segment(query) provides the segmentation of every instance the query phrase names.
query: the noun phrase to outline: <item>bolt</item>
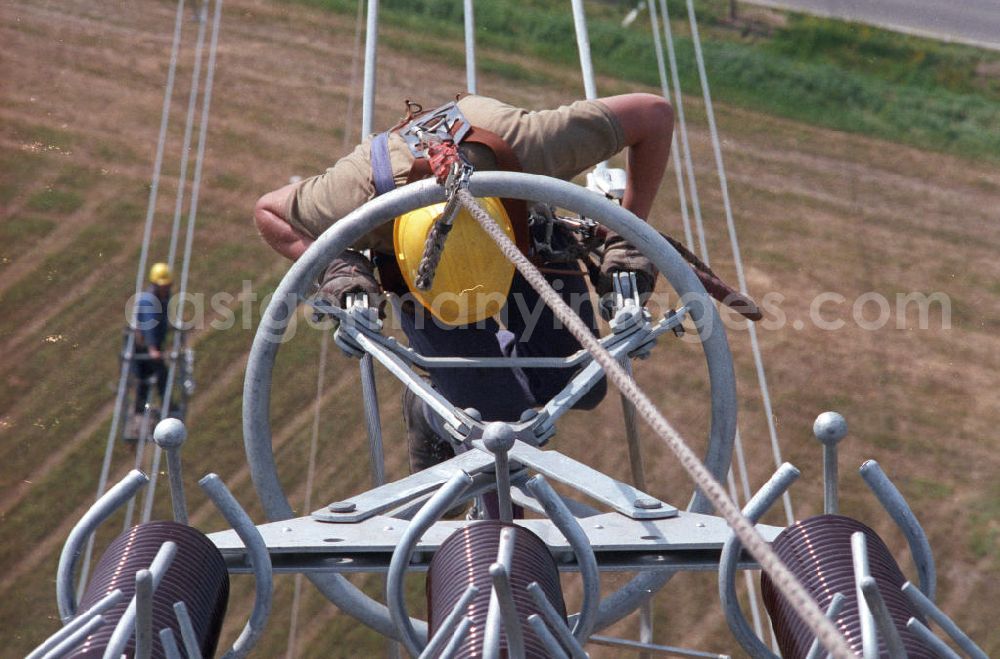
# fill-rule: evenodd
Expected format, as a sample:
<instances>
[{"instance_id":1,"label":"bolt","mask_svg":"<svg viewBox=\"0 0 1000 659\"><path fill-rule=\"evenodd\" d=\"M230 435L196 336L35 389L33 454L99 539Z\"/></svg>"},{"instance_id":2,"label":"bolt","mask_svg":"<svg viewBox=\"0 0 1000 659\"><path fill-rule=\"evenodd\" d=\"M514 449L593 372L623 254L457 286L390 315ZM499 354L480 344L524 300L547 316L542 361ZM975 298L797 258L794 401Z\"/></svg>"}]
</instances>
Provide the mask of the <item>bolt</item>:
<instances>
[{"instance_id":1,"label":"bolt","mask_svg":"<svg viewBox=\"0 0 1000 659\"><path fill-rule=\"evenodd\" d=\"M342 501L340 502L335 502L329 505L328 509L334 513L349 513L356 510L356 504L349 501Z\"/></svg>"},{"instance_id":2,"label":"bolt","mask_svg":"<svg viewBox=\"0 0 1000 659\"><path fill-rule=\"evenodd\" d=\"M657 500L650 498L639 498L634 501L633 504L634 507L640 509L655 509L661 507L661 502Z\"/></svg>"},{"instance_id":3,"label":"bolt","mask_svg":"<svg viewBox=\"0 0 1000 659\"><path fill-rule=\"evenodd\" d=\"M470 418L477 422L482 422L483 418L481 412L475 408L470 407L463 410Z\"/></svg>"}]
</instances>

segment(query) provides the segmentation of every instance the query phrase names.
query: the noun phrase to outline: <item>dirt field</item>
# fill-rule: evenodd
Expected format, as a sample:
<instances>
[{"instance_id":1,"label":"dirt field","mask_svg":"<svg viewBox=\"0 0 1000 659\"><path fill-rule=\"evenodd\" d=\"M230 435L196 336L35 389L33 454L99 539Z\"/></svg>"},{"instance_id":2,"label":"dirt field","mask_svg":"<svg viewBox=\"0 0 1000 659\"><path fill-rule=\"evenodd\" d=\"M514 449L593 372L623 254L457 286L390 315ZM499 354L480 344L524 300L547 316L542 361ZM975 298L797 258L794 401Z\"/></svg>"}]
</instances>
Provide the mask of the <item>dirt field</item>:
<instances>
[{"instance_id":1,"label":"dirt field","mask_svg":"<svg viewBox=\"0 0 1000 659\"><path fill-rule=\"evenodd\" d=\"M798 519L822 511L821 450L810 434L816 414L832 408L846 415L852 431L841 447L841 509L879 530L909 577L916 579L905 541L854 471L868 457L879 461L910 502L928 534L938 564L938 601L990 654L1000 654L1000 637L989 602L1000 599L999 371L1000 367L1000 168L772 118L719 103L717 109L731 194L751 293L768 304L768 319L758 330L783 456L803 471L791 494ZM125 301L133 288L170 50L174 3L13 0L0 7L0 230L0 566L0 628L6 630L3 656L22 656L58 626L53 584L61 543L94 497L110 419ZM248 280L259 297L272 289L287 266L261 244L249 219L255 198L295 176L316 173L345 151L360 125L360 76L352 77L355 19L264 0L230 0L225 4L190 287L194 293L239 295ZM198 389L191 414L184 469L193 524L207 531L224 525L195 484L203 474L217 471L257 520L263 521L245 466L239 421L243 366L253 331L234 328L195 330ZM360 491L368 481L355 364L332 349L322 401L322 439L313 506ZM303 329L280 353L272 412L277 460L291 500L303 504L320 334ZM678 576L656 600L657 642L740 655L722 620L712 575ZM690 343L666 340L653 359L637 366L637 378L686 436L701 446L707 407L702 357ZM395 46L405 35L386 30L380 55L378 126L395 121L404 98L443 99L461 89L462 68ZM597 412L566 417L552 446L624 479L629 468L616 396L610 396ZM337 612L307 585L301 607L296 656L348 656L383 651L379 638ZM774 470L747 332L738 328L729 333L741 389L741 429L753 488ZM736 281L701 105L685 98L713 266L727 279ZM161 260L167 252L196 24L187 20L151 256ZM481 78L479 91L533 108L558 104L582 94L576 72L549 68L546 87L493 76ZM644 444L651 492L683 506L692 490L674 462L647 432ZM405 474L397 384L379 373L391 478ZM255 656L277 656L286 652L293 579L278 576L271 624ZM671 169L651 218L659 229L683 235ZM224 642L231 643L250 611L250 580L236 577ZM939 294L922 324L916 306L896 302L907 294ZM244 295L229 304L255 324L259 302ZM131 468L132 455L119 447L115 454L114 480ZM166 487L158 492L156 514L170 516ZM599 80L602 94L625 91L617 80ZM116 517L104 526L104 542L122 528ZM527 64L512 53L483 53L485 57ZM632 619L611 632L635 637ZM413 596L411 610L420 612L422 596Z\"/></svg>"}]
</instances>

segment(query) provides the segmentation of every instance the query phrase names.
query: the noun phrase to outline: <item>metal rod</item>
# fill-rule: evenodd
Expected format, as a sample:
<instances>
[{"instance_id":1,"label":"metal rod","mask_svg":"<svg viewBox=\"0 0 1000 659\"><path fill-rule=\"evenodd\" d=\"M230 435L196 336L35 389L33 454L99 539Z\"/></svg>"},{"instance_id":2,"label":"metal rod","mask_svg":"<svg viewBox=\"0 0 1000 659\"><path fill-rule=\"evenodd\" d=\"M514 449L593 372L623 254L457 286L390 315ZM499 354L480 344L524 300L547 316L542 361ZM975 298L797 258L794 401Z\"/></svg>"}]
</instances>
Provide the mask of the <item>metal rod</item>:
<instances>
[{"instance_id":1,"label":"metal rod","mask_svg":"<svg viewBox=\"0 0 1000 659\"><path fill-rule=\"evenodd\" d=\"M382 432L372 354L366 353L360 358L360 367L363 401L366 417L372 482L374 487L379 487L385 483L385 470Z\"/></svg>"},{"instance_id":2,"label":"metal rod","mask_svg":"<svg viewBox=\"0 0 1000 659\"><path fill-rule=\"evenodd\" d=\"M516 527L507 527L502 530L500 534L497 556L497 562L490 567L489 572L494 585L492 593L498 601L501 617L506 635L508 655L512 657L523 657L525 652L523 635L514 599L510 578L517 531Z\"/></svg>"},{"instance_id":3,"label":"metal rod","mask_svg":"<svg viewBox=\"0 0 1000 659\"><path fill-rule=\"evenodd\" d=\"M837 592L832 597L826 611L826 616L830 621L835 623L847 600L843 593ZM815 638L807 654L805 659L820 659L827 654L818 638Z\"/></svg>"},{"instance_id":4,"label":"metal rod","mask_svg":"<svg viewBox=\"0 0 1000 659\"><path fill-rule=\"evenodd\" d=\"M472 94L477 94L476 75L475 42L475 33L474 0L464 0L464 16L466 63L467 93Z\"/></svg>"},{"instance_id":5,"label":"metal rod","mask_svg":"<svg viewBox=\"0 0 1000 659\"><path fill-rule=\"evenodd\" d=\"M498 563L494 563L489 570L498 599L502 620L507 642L508 656L515 658L523 658L525 655L524 638L513 595L508 568Z\"/></svg>"},{"instance_id":6,"label":"metal rod","mask_svg":"<svg viewBox=\"0 0 1000 659\"><path fill-rule=\"evenodd\" d=\"M926 595L912 583L906 582L902 587L902 591L921 612L940 626L948 636L954 640L957 645L973 659L988 659L987 654L964 632Z\"/></svg>"},{"instance_id":7,"label":"metal rod","mask_svg":"<svg viewBox=\"0 0 1000 659\"><path fill-rule=\"evenodd\" d=\"M73 588L75 563L81 552L84 544L100 524L116 511L121 505L132 498L138 490L148 482L148 478L139 471L133 470L97 500L72 529L62 550L57 570L56 589L58 609L63 622L68 623L76 613L77 603Z\"/></svg>"},{"instance_id":8,"label":"metal rod","mask_svg":"<svg viewBox=\"0 0 1000 659\"><path fill-rule=\"evenodd\" d=\"M159 422L153 432L153 438L157 445L166 451L167 457L169 482L174 520L179 523L188 525L188 515L183 484L180 450L187 437L187 431L183 422L175 418L166 418Z\"/></svg>"},{"instance_id":9,"label":"metal rod","mask_svg":"<svg viewBox=\"0 0 1000 659\"><path fill-rule=\"evenodd\" d=\"M144 569L136 572L135 577L135 601L136 605L135 626L135 659L149 659L152 652L152 610L153 590L152 577L149 570Z\"/></svg>"},{"instance_id":10,"label":"metal rod","mask_svg":"<svg viewBox=\"0 0 1000 659\"><path fill-rule=\"evenodd\" d=\"M824 513L829 514L839 514L838 479L838 459L837 446L847 434L848 428L846 421L843 416L835 412L829 411L821 414L814 420L813 431L815 437L823 446L824 500Z\"/></svg>"},{"instance_id":11,"label":"metal rod","mask_svg":"<svg viewBox=\"0 0 1000 659\"><path fill-rule=\"evenodd\" d=\"M772 659L777 656L761 641L750 626L741 610L736 590L735 577L737 570L737 562L742 546L734 533L725 541L720 555L719 572L719 595L728 625L735 639L750 656L759 659L765 658ZM754 524L781 498L788 488L800 475L799 470L789 463L784 463L744 506L743 513L747 520Z\"/></svg>"},{"instance_id":12,"label":"metal rod","mask_svg":"<svg viewBox=\"0 0 1000 659\"><path fill-rule=\"evenodd\" d=\"M898 526L907 540L914 563L918 573L920 589L932 602L935 598L936 586L936 569L932 550L925 532L904 497L886 475L877 462L872 459L864 463L858 471L863 479Z\"/></svg>"},{"instance_id":13,"label":"metal rod","mask_svg":"<svg viewBox=\"0 0 1000 659\"><path fill-rule=\"evenodd\" d=\"M223 659L246 656L252 649L263 632L271 610L273 581L270 556L265 543L249 516L236 500L217 474L211 473L200 479L199 484L235 531L247 549L255 579L255 600L249 620L230 650L223 655Z\"/></svg>"},{"instance_id":14,"label":"metal rod","mask_svg":"<svg viewBox=\"0 0 1000 659\"><path fill-rule=\"evenodd\" d=\"M509 615L513 615L516 623L516 610L511 611L507 605L513 603L512 595L509 603L504 601L501 592L501 587L497 586L493 568L498 565L506 578L511 568L516 536L514 528L506 528L501 530L498 545L496 562L490 568L490 575L494 583L492 588L484 630L483 651L484 659L498 659L500 650L501 629ZM508 635L508 653L512 652L511 640ZM508 587L509 592L509 580L504 582ZM523 637L521 643L523 655Z\"/></svg>"},{"instance_id":15,"label":"metal rod","mask_svg":"<svg viewBox=\"0 0 1000 659\"><path fill-rule=\"evenodd\" d=\"M681 162L683 158L678 146L676 130L671 136L671 147L670 152L675 156L671 158L673 162L686 247L693 251L694 245L690 218L687 203L687 197L684 184ZM668 102L672 102L669 81L666 73L660 33L658 14L654 0L647 0L647 6L649 11L653 38L662 95ZM681 106L679 98L675 106Z\"/></svg>"},{"instance_id":16,"label":"metal rod","mask_svg":"<svg viewBox=\"0 0 1000 659\"><path fill-rule=\"evenodd\" d=\"M929 646L932 651L942 659L961 659L960 655L955 652L943 641L939 638L928 628L916 618L911 617L907 624L908 630Z\"/></svg>"},{"instance_id":17,"label":"metal rod","mask_svg":"<svg viewBox=\"0 0 1000 659\"><path fill-rule=\"evenodd\" d=\"M494 454L495 464L495 475L497 487L497 497L500 522L511 523L513 519L513 511L510 488L510 465L508 453L515 443L515 435L511 426L503 422L491 422L486 426L483 436L483 442L487 449Z\"/></svg>"},{"instance_id":18,"label":"metal rod","mask_svg":"<svg viewBox=\"0 0 1000 659\"><path fill-rule=\"evenodd\" d=\"M178 601L172 606L178 623L185 651L189 659L201 659L202 657L200 646L186 604L182 601Z\"/></svg>"},{"instance_id":19,"label":"metal rod","mask_svg":"<svg viewBox=\"0 0 1000 659\"><path fill-rule=\"evenodd\" d=\"M128 642L135 630L135 623L137 616L138 597L134 597L119 620L109 640L102 659L119 659L123 653ZM172 563L177 553L177 544L171 541L163 543L147 569L151 573L152 589L155 590Z\"/></svg>"},{"instance_id":20,"label":"metal rod","mask_svg":"<svg viewBox=\"0 0 1000 659\"><path fill-rule=\"evenodd\" d=\"M372 133L376 76L377 43L378 37L378 18L379 4L378 0L368 0L367 9L364 74L363 83L362 128L362 138L366 137Z\"/></svg>"},{"instance_id":21,"label":"metal rod","mask_svg":"<svg viewBox=\"0 0 1000 659\"><path fill-rule=\"evenodd\" d=\"M858 531L851 535L851 544L856 596L859 612L861 631L863 655L864 659L877 659L879 655L879 645L878 630L873 613L869 607L861 587L863 580L870 575L867 547L867 538L863 532Z\"/></svg>"},{"instance_id":22,"label":"metal rod","mask_svg":"<svg viewBox=\"0 0 1000 659\"><path fill-rule=\"evenodd\" d=\"M24 658L27 659L38 659L46 654L79 629L89 623L91 619L104 613L109 609L119 603L124 596L120 589L116 589L102 598L85 612L79 614L47 639Z\"/></svg>"},{"instance_id":23,"label":"metal rod","mask_svg":"<svg viewBox=\"0 0 1000 659\"><path fill-rule=\"evenodd\" d=\"M474 585L470 584L452 610L438 628L420 655L420 659L429 659L438 655L451 638L463 618L468 619L465 614L471 601L478 595L479 589Z\"/></svg>"},{"instance_id":24,"label":"metal rod","mask_svg":"<svg viewBox=\"0 0 1000 659\"><path fill-rule=\"evenodd\" d=\"M879 589L876 580L870 576L861 579L861 590L868 606L874 617L879 634L884 640L891 659L904 659L908 656L901 638Z\"/></svg>"},{"instance_id":25,"label":"metal rod","mask_svg":"<svg viewBox=\"0 0 1000 659\"><path fill-rule=\"evenodd\" d=\"M149 423L151 416L151 409L150 400L153 387L149 385L143 406L143 411L136 440L133 469L141 471L144 465L145 452L149 437ZM123 517L122 529L123 533L132 527L135 507L135 498L130 498L127 503ZM152 384L152 380L147 380L147 384Z\"/></svg>"},{"instance_id":26,"label":"metal rod","mask_svg":"<svg viewBox=\"0 0 1000 659\"><path fill-rule=\"evenodd\" d=\"M404 592L404 582L406 570L410 563L413 551L423 533L439 519L444 512L451 508L473 482L472 477L463 470L458 470L428 501L415 516L404 532L392 556L387 577L386 594L390 617L403 644L409 654L414 657L420 656L424 640L420 638L407 613Z\"/></svg>"},{"instance_id":27,"label":"metal rod","mask_svg":"<svg viewBox=\"0 0 1000 659\"><path fill-rule=\"evenodd\" d=\"M447 645L439 656L442 659L451 659L457 652L458 648L465 639L472 624L472 619L468 616L463 616Z\"/></svg>"},{"instance_id":28,"label":"metal rod","mask_svg":"<svg viewBox=\"0 0 1000 659\"><path fill-rule=\"evenodd\" d=\"M160 630L159 635L162 647L165 653L166 659L183 659L172 629L167 627Z\"/></svg>"},{"instance_id":29,"label":"metal rod","mask_svg":"<svg viewBox=\"0 0 1000 659\"><path fill-rule=\"evenodd\" d=\"M839 514L838 482L838 453L835 445L824 444L823 451L824 495L824 514Z\"/></svg>"},{"instance_id":30,"label":"metal rod","mask_svg":"<svg viewBox=\"0 0 1000 659\"><path fill-rule=\"evenodd\" d=\"M575 31L585 92L585 96L589 101L597 98L596 86L594 76L588 32L584 7L582 0L571 0Z\"/></svg>"},{"instance_id":31,"label":"metal rod","mask_svg":"<svg viewBox=\"0 0 1000 659\"><path fill-rule=\"evenodd\" d=\"M420 377L416 375L398 355L381 349L381 345L361 332L354 333L342 323L340 331L346 331L367 353L371 353L388 371L405 383L447 424L457 429L464 426L462 420L457 414L454 407L442 396Z\"/></svg>"},{"instance_id":32,"label":"metal rod","mask_svg":"<svg viewBox=\"0 0 1000 659\"><path fill-rule=\"evenodd\" d=\"M564 503L547 482L544 476L538 474L526 483L527 488L544 507L547 515L568 541L574 551L583 582L583 594L581 610L572 634L577 640L585 641L593 631L600 599L600 578L595 555L585 533Z\"/></svg>"},{"instance_id":33,"label":"metal rod","mask_svg":"<svg viewBox=\"0 0 1000 659\"><path fill-rule=\"evenodd\" d=\"M97 615L89 618L84 625L80 626L71 634L63 639L43 655L43 659L58 659L73 650L85 639L92 634L103 625L106 621L103 615Z\"/></svg>"},{"instance_id":34,"label":"metal rod","mask_svg":"<svg viewBox=\"0 0 1000 659\"><path fill-rule=\"evenodd\" d=\"M749 477L746 469L745 456L742 445L741 433L737 429L736 438L736 461L740 477L741 490L737 487L736 476L737 469L731 468L727 477L727 484L733 501L738 504L740 500L740 494L742 490L743 501L749 501L752 495L749 491ZM754 573L750 570L744 570L743 574L747 597L750 608L751 618L754 634L763 640L764 636L763 626L758 604Z\"/></svg>"},{"instance_id":35,"label":"metal rod","mask_svg":"<svg viewBox=\"0 0 1000 659\"><path fill-rule=\"evenodd\" d=\"M664 645L645 643L624 639L596 635L589 638L589 643L606 646L622 648L627 648L671 656L696 657L710 659L729 659L729 655L724 655Z\"/></svg>"},{"instance_id":36,"label":"metal rod","mask_svg":"<svg viewBox=\"0 0 1000 659\"><path fill-rule=\"evenodd\" d=\"M637 488L646 491L646 484L641 449L641 444L635 407L625 396L620 394L629 458L632 480L632 484ZM652 604L650 600L642 603L639 609L639 631L640 641L644 643L651 643L653 638L653 625ZM628 376L634 378L631 359L626 357L619 361Z\"/></svg>"},{"instance_id":37,"label":"metal rod","mask_svg":"<svg viewBox=\"0 0 1000 659\"><path fill-rule=\"evenodd\" d=\"M527 591L532 598L550 630L568 651L573 659L586 659L587 655L579 641L573 636L566 622L553 606L537 582L533 582L527 586Z\"/></svg>"},{"instance_id":38,"label":"metal rod","mask_svg":"<svg viewBox=\"0 0 1000 659\"><path fill-rule=\"evenodd\" d=\"M544 621L538 614L533 614L528 617L528 623L533 629L536 635L545 647L550 657L557 659L561 659L569 657L560 645L558 641L549 630Z\"/></svg>"}]
</instances>

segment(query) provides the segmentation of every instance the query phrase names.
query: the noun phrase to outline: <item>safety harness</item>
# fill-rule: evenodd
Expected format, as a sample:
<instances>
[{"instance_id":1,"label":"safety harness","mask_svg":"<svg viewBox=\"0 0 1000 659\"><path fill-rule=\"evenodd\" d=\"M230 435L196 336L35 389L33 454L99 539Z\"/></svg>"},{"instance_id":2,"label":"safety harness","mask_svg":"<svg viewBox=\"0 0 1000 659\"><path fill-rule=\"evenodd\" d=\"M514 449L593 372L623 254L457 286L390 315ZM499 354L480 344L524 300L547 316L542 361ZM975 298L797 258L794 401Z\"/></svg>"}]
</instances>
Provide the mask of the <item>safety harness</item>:
<instances>
[{"instance_id":1,"label":"safety harness","mask_svg":"<svg viewBox=\"0 0 1000 659\"><path fill-rule=\"evenodd\" d=\"M429 287L457 206L453 210L454 190L461 177L470 175L472 169L459 148L462 143L479 144L490 150L500 170L523 172L520 162L508 144L497 134L484 128L470 124L454 101L425 112L420 105L406 99L406 116L393 127L373 138L371 145L371 162L375 196L381 195L396 188L389 153L389 136L395 131L403 138L414 157L407 179L408 183L433 177L449 191L449 206L432 229L416 286L425 289ZM752 321L760 320L763 316L754 301L729 286L704 263L675 239L661 233L691 266L711 296ZM522 252L536 261L550 261L544 253L533 253L527 205L523 200L501 199L513 227L515 243ZM407 289L395 256L377 252L374 256L383 288L398 294L405 293ZM592 222L586 227L568 226L562 227L580 235L579 247L590 253L603 242L605 228ZM593 277L595 264L586 258L581 258ZM586 273L559 270L559 274L570 275ZM572 249L566 252L575 258L586 256L573 254ZM563 218L561 224L573 225Z\"/></svg>"},{"instance_id":2,"label":"safety harness","mask_svg":"<svg viewBox=\"0 0 1000 659\"><path fill-rule=\"evenodd\" d=\"M491 152L500 170L523 172L520 162L508 144L496 133L470 123L454 101L425 112L420 105L406 100L406 116L392 128L375 136L371 143L371 161L373 182L376 197L396 188L389 152L389 138L392 133L398 133L406 143L414 158L407 179L408 183L433 177L447 189L462 172L471 173L471 168L459 148L464 143L481 145ZM530 243L527 206L523 200L501 199L513 227L516 245L528 255ZM382 286L387 290L403 294L407 289L394 255L375 253L375 263L379 270ZM436 233L428 238L439 242L437 258L451 224L440 222L435 225ZM436 261L429 269L429 277L419 282L429 287Z\"/></svg>"}]
</instances>

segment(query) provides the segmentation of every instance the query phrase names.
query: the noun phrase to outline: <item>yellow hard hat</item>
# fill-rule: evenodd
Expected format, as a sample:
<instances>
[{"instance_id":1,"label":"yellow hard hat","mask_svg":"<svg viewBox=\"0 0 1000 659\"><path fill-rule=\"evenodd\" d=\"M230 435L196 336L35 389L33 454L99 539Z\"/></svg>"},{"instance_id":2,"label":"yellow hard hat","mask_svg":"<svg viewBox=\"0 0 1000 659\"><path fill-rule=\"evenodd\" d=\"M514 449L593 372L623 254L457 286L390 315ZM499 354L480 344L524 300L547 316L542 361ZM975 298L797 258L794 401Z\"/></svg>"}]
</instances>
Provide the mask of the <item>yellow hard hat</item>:
<instances>
[{"instance_id":1,"label":"yellow hard hat","mask_svg":"<svg viewBox=\"0 0 1000 659\"><path fill-rule=\"evenodd\" d=\"M464 325L474 323L497 314L506 302L515 268L502 254L497 246L464 207L459 210L448 237L430 289L423 292L415 286L419 264L423 256L428 233L445 208L444 202L421 208L397 217L394 226L394 245L399 268L413 296L438 319L449 325ZM508 215L499 199L490 197L477 200L513 241L514 231Z\"/></svg>"},{"instance_id":2,"label":"yellow hard hat","mask_svg":"<svg viewBox=\"0 0 1000 659\"><path fill-rule=\"evenodd\" d=\"M159 286L166 286L172 284L172 273L170 267L165 263L160 262L152 265L149 274L149 281L153 284Z\"/></svg>"}]
</instances>

